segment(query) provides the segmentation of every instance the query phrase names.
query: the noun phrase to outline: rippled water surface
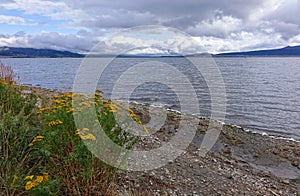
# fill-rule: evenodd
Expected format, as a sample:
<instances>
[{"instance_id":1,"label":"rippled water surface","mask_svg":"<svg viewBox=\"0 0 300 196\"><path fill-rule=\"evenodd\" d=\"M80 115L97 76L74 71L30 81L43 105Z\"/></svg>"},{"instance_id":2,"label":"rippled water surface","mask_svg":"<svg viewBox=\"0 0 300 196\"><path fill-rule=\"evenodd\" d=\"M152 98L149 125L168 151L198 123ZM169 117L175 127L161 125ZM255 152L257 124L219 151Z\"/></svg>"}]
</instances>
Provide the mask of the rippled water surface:
<instances>
[{"instance_id":1,"label":"rippled water surface","mask_svg":"<svg viewBox=\"0 0 300 196\"><path fill-rule=\"evenodd\" d=\"M249 129L266 132L272 135L295 138L300 141L300 58L293 57L275 58L256 58L218 58L214 59L222 75L226 89L227 104L226 107L226 122L239 125ZM11 66L18 75L20 83L38 85L48 88L63 90L71 90L76 73L83 59L71 58L35 58L19 59L0 59L4 63ZM108 65L100 78L98 86L104 90L106 96L110 96L115 83L126 70L135 65L149 62L143 66L151 66L151 62L153 61L172 66L181 73L188 78L196 92L200 107L200 116L210 117L211 111L210 90L200 72L185 58L117 58ZM134 89L129 100L146 103L159 104L176 110L180 110L183 103L179 101L178 94L184 94L189 95L191 92L184 88L180 88L182 80L179 76L174 80L170 80L178 87L176 91L169 86L156 81L144 83L137 86L135 82L136 77L132 74L132 80L126 83L127 86L134 85ZM149 74L158 74L166 77L171 77L168 72L157 70ZM99 66L103 66L101 62L101 57L99 60ZM119 99L123 99L121 93Z\"/></svg>"}]
</instances>

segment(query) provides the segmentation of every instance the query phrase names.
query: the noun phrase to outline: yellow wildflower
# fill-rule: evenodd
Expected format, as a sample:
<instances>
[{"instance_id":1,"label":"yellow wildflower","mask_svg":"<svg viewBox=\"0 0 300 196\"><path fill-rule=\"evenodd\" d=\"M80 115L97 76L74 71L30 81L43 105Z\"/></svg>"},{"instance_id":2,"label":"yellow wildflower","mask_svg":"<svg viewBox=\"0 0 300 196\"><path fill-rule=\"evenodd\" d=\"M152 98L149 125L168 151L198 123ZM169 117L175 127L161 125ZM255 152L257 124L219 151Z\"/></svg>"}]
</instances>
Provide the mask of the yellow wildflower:
<instances>
[{"instance_id":1,"label":"yellow wildflower","mask_svg":"<svg viewBox=\"0 0 300 196\"><path fill-rule=\"evenodd\" d=\"M35 144L33 143L35 143L43 139L45 137L41 136L36 136L28 146L31 147Z\"/></svg>"},{"instance_id":2,"label":"yellow wildflower","mask_svg":"<svg viewBox=\"0 0 300 196\"><path fill-rule=\"evenodd\" d=\"M13 180L11 184L9 185L12 187L14 187L14 185L16 182L18 178L15 174L13 177Z\"/></svg>"},{"instance_id":3,"label":"yellow wildflower","mask_svg":"<svg viewBox=\"0 0 300 196\"><path fill-rule=\"evenodd\" d=\"M76 135L78 135L81 139L86 140L91 140L95 141L96 139L96 138L93 134L89 133L85 133L90 130L88 128L84 128L80 131L81 130L76 130Z\"/></svg>"},{"instance_id":4,"label":"yellow wildflower","mask_svg":"<svg viewBox=\"0 0 300 196\"><path fill-rule=\"evenodd\" d=\"M139 124L141 125L143 123L141 121L131 109L127 110L130 112L130 115L134 121L135 121Z\"/></svg>"},{"instance_id":5,"label":"yellow wildflower","mask_svg":"<svg viewBox=\"0 0 300 196\"><path fill-rule=\"evenodd\" d=\"M28 181L30 182L26 182L25 189L25 190L29 190L33 188L33 184L32 181Z\"/></svg>"},{"instance_id":6,"label":"yellow wildflower","mask_svg":"<svg viewBox=\"0 0 300 196\"><path fill-rule=\"evenodd\" d=\"M89 128L83 128L82 131L89 131Z\"/></svg>"},{"instance_id":7,"label":"yellow wildflower","mask_svg":"<svg viewBox=\"0 0 300 196\"><path fill-rule=\"evenodd\" d=\"M149 134L149 130L144 126L143 127L144 131L148 134Z\"/></svg>"},{"instance_id":8,"label":"yellow wildflower","mask_svg":"<svg viewBox=\"0 0 300 196\"><path fill-rule=\"evenodd\" d=\"M0 84L6 86L7 84L7 82L1 81L0 80Z\"/></svg>"},{"instance_id":9,"label":"yellow wildflower","mask_svg":"<svg viewBox=\"0 0 300 196\"><path fill-rule=\"evenodd\" d=\"M45 138L42 136L37 136L35 137L37 140Z\"/></svg>"},{"instance_id":10,"label":"yellow wildflower","mask_svg":"<svg viewBox=\"0 0 300 196\"><path fill-rule=\"evenodd\" d=\"M57 121L52 121L48 123L48 126L54 126L59 124L63 124L63 122L59 120L55 120Z\"/></svg>"},{"instance_id":11,"label":"yellow wildflower","mask_svg":"<svg viewBox=\"0 0 300 196\"><path fill-rule=\"evenodd\" d=\"M31 176L27 176L23 179L26 180L32 180L34 176L35 175L29 175Z\"/></svg>"},{"instance_id":12,"label":"yellow wildflower","mask_svg":"<svg viewBox=\"0 0 300 196\"><path fill-rule=\"evenodd\" d=\"M49 176L48 172L44 172L43 175L43 182L47 182L49 177Z\"/></svg>"},{"instance_id":13,"label":"yellow wildflower","mask_svg":"<svg viewBox=\"0 0 300 196\"><path fill-rule=\"evenodd\" d=\"M38 114L40 114L44 112L45 111L47 111L51 109L48 107L46 107L44 108L39 109Z\"/></svg>"},{"instance_id":14,"label":"yellow wildflower","mask_svg":"<svg viewBox=\"0 0 300 196\"><path fill-rule=\"evenodd\" d=\"M43 181L43 176L37 176L35 181L38 183L44 182Z\"/></svg>"},{"instance_id":15,"label":"yellow wildflower","mask_svg":"<svg viewBox=\"0 0 300 196\"><path fill-rule=\"evenodd\" d=\"M111 109L111 108L110 104L106 103L105 103L102 105L106 108Z\"/></svg>"},{"instance_id":16,"label":"yellow wildflower","mask_svg":"<svg viewBox=\"0 0 300 196\"><path fill-rule=\"evenodd\" d=\"M88 133L90 134L84 135L79 135L81 139L86 140L91 140L95 141L96 139L96 137L92 134Z\"/></svg>"},{"instance_id":17,"label":"yellow wildflower","mask_svg":"<svg viewBox=\"0 0 300 196\"><path fill-rule=\"evenodd\" d=\"M58 110L63 108L63 106L61 105L59 106L55 106L54 109L58 109Z\"/></svg>"},{"instance_id":18,"label":"yellow wildflower","mask_svg":"<svg viewBox=\"0 0 300 196\"><path fill-rule=\"evenodd\" d=\"M124 109L121 105L115 102L112 102L110 105L110 107L116 110L120 109Z\"/></svg>"},{"instance_id":19,"label":"yellow wildflower","mask_svg":"<svg viewBox=\"0 0 300 196\"><path fill-rule=\"evenodd\" d=\"M48 177L49 177L47 172L44 172L42 176L37 176L35 180L32 180L34 176L35 175L25 177L24 180L29 180L27 179L31 180L27 182L26 181L25 190L29 190L37 186L42 182L46 182L48 181Z\"/></svg>"},{"instance_id":20,"label":"yellow wildflower","mask_svg":"<svg viewBox=\"0 0 300 196\"><path fill-rule=\"evenodd\" d=\"M58 104L63 102L61 101L63 100L54 100L53 102Z\"/></svg>"},{"instance_id":21,"label":"yellow wildflower","mask_svg":"<svg viewBox=\"0 0 300 196\"><path fill-rule=\"evenodd\" d=\"M71 92L69 93L64 93L63 96L67 98L72 98L72 94L74 93Z\"/></svg>"},{"instance_id":22,"label":"yellow wildflower","mask_svg":"<svg viewBox=\"0 0 300 196\"><path fill-rule=\"evenodd\" d=\"M74 110L74 108L68 108L67 111L67 113L73 112Z\"/></svg>"}]
</instances>

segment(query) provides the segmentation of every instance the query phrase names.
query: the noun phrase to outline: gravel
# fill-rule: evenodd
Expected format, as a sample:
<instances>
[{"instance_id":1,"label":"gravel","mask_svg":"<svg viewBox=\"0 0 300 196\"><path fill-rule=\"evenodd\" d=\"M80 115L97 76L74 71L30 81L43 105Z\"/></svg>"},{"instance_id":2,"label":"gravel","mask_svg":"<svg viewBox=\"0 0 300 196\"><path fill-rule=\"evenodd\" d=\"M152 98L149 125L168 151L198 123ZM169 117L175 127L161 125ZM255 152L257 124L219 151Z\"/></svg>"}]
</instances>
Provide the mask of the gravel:
<instances>
[{"instance_id":1,"label":"gravel","mask_svg":"<svg viewBox=\"0 0 300 196\"><path fill-rule=\"evenodd\" d=\"M180 155L176 159L167 161L164 166L156 169L145 171L120 171L116 183L119 195L296 195L300 194L300 145L298 142L281 139L277 139L255 133L247 132L242 128L230 125L223 125L217 141L211 150L203 156L201 154L201 143L208 128L209 120L192 116L194 117L190 117L192 123L197 122L197 131L195 137L188 147L185 152ZM151 134L142 138L134 150L142 150L146 151L160 147L164 143L169 141L177 132L179 120L184 116L176 112L168 111L167 119L164 125L156 132L150 131ZM148 110L148 106L135 104L132 107L142 121L146 123L150 118Z\"/></svg>"}]
</instances>

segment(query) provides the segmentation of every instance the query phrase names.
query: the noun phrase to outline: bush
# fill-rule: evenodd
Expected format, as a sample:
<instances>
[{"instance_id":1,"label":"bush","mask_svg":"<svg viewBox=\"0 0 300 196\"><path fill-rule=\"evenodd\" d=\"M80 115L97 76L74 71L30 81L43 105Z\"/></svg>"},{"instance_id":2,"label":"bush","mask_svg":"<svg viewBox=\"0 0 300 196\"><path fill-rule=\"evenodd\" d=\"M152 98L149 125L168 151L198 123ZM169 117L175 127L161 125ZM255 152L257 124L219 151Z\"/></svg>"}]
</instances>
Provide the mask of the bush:
<instances>
[{"instance_id":1,"label":"bush","mask_svg":"<svg viewBox=\"0 0 300 196\"><path fill-rule=\"evenodd\" d=\"M0 70L1 74L0 83L0 137L1 141L0 150L0 193L6 195L24 194L37 195L114 195L115 191L114 184L115 176L117 169L107 165L92 154L87 148L83 141L98 142L91 128L76 129L73 115L75 111L72 107L72 93L61 93L57 96L46 95L46 100L42 101L42 108L38 108L37 102L40 97L37 92L40 90L31 90L25 95L21 93L26 87L18 85L13 81L14 74L10 67L5 66L1 63ZM97 113L98 119L95 126L100 123L108 137L117 144L126 148L132 148L138 138L132 136L122 129L114 118L114 112L118 112L116 108L123 109L119 105L103 98L101 91L97 91L94 102L81 103L84 111L84 107L97 107ZM141 123L131 111L130 114L137 122Z\"/></svg>"}]
</instances>

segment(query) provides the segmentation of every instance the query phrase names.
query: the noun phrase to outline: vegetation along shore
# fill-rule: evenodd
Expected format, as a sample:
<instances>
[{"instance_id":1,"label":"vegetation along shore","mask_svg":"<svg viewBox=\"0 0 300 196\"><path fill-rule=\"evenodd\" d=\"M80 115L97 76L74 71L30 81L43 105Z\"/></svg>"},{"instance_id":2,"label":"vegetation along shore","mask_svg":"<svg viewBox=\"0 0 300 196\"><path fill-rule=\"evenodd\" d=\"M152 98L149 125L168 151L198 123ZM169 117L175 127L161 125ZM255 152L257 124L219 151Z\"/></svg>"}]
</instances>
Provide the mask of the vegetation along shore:
<instances>
[{"instance_id":1,"label":"vegetation along shore","mask_svg":"<svg viewBox=\"0 0 300 196\"><path fill-rule=\"evenodd\" d=\"M300 142L273 138L259 134L247 132L242 128L225 124L217 141L213 148L203 157L199 155L199 149L209 123L207 119L191 116L190 120L197 123L197 131L193 141L183 154L163 167L154 170L141 172L132 172L119 170L106 164L93 155L85 146L84 141L97 143L98 138L89 127L78 130L75 125L74 118L77 111L72 108L72 92L64 93L41 88L19 85L14 80L14 74L10 67L1 64L0 71L0 137L1 141L0 150L0 195L163 195L202 195L206 194L219 195L231 194L260 195L296 195L300 193ZM117 144L129 149L147 150L154 149L169 141L177 131L182 114L171 111L167 111L167 119L160 130L149 136L134 137L125 132L114 118L114 113L125 108L111 100L103 98L101 91L96 91L94 101L82 105L82 109L94 106L101 108L97 112L98 124L100 123L107 135ZM141 125L149 121L149 105L132 104L128 112L132 118Z\"/></svg>"}]
</instances>

